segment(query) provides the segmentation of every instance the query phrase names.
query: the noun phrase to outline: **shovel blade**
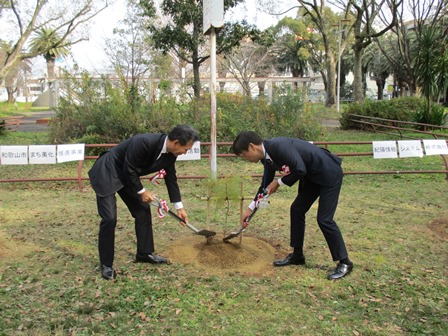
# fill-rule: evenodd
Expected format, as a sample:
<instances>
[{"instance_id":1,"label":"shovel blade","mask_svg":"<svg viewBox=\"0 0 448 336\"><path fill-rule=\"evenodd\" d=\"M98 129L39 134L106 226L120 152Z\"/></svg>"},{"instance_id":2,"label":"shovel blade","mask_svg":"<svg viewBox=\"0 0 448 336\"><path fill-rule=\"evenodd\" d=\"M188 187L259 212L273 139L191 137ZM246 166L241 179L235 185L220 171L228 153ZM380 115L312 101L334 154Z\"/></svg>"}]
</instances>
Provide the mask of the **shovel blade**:
<instances>
[{"instance_id":1,"label":"shovel blade","mask_svg":"<svg viewBox=\"0 0 448 336\"><path fill-rule=\"evenodd\" d=\"M236 233L233 233L224 238L223 239L224 242L228 242L229 240L238 236L240 234Z\"/></svg>"},{"instance_id":2,"label":"shovel blade","mask_svg":"<svg viewBox=\"0 0 448 336\"><path fill-rule=\"evenodd\" d=\"M216 232L203 229L199 231L195 234L207 237L212 237L216 235Z\"/></svg>"},{"instance_id":3,"label":"shovel blade","mask_svg":"<svg viewBox=\"0 0 448 336\"><path fill-rule=\"evenodd\" d=\"M231 239L237 237L244 231L246 230L243 228L242 227L239 231L235 232L233 232L229 235L224 238L223 239L224 242L226 242Z\"/></svg>"}]
</instances>

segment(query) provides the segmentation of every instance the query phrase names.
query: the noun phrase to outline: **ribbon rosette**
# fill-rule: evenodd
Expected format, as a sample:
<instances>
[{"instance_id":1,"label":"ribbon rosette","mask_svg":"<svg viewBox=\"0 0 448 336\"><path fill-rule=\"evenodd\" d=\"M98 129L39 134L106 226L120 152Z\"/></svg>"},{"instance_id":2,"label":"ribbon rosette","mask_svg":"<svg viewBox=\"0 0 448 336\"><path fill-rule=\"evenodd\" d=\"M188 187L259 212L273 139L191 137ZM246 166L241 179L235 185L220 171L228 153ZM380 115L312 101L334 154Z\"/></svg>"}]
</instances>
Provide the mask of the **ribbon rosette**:
<instances>
[{"instance_id":1,"label":"ribbon rosette","mask_svg":"<svg viewBox=\"0 0 448 336\"><path fill-rule=\"evenodd\" d=\"M263 199L265 195L263 193L259 193L257 196L257 200L255 202L255 207L258 207L260 200L261 200Z\"/></svg>"},{"instance_id":2,"label":"ribbon rosette","mask_svg":"<svg viewBox=\"0 0 448 336\"><path fill-rule=\"evenodd\" d=\"M166 173L167 172L163 169L160 170L160 171L153 176L149 178L149 180L150 182L155 184L158 185L160 184L160 182L156 180L159 178L163 179L165 177Z\"/></svg>"},{"instance_id":3,"label":"ribbon rosette","mask_svg":"<svg viewBox=\"0 0 448 336\"><path fill-rule=\"evenodd\" d=\"M288 175L290 173L290 169L289 166L285 165L283 165L281 169L281 171L284 175Z\"/></svg>"},{"instance_id":4,"label":"ribbon rosette","mask_svg":"<svg viewBox=\"0 0 448 336\"><path fill-rule=\"evenodd\" d=\"M166 212L168 212L169 211L167 203L165 200L160 200L159 203L159 208L157 209L158 213L158 217L160 218L164 218L165 216L164 210Z\"/></svg>"}]
</instances>

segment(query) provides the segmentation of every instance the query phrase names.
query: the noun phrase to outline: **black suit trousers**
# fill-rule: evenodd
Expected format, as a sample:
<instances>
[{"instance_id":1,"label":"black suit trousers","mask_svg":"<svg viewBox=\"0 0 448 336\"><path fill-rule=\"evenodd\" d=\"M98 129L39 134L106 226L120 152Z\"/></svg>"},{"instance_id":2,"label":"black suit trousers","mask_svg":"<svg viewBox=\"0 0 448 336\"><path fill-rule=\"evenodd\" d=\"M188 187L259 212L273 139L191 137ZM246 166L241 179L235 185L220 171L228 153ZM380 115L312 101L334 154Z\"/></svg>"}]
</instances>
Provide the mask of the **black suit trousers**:
<instances>
[{"instance_id":1,"label":"black suit trousers","mask_svg":"<svg viewBox=\"0 0 448 336\"><path fill-rule=\"evenodd\" d=\"M118 191L120 198L124 201L135 221L135 230L137 242L137 254L146 254L154 252L154 247L151 212L149 204L142 202L139 195L132 192L126 186ZM98 212L101 218L98 240L98 246L101 265L112 266L114 260L115 238L115 230L117 223L117 212L116 195L114 194L104 197L97 196L97 202Z\"/></svg>"},{"instance_id":2,"label":"black suit trousers","mask_svg":"<svg viewBox=\"0 0 448 336\"><path fill-rule=\"evenodd\" d=\"M332 257L334 261L341 260L348 257L347 250L341 233L334 219L334 215L338 204L338 200L342 182L342 178L332 186L322 186L305 179L300 181L298 195L292 204L290 209L291 225L291 235L290 246L302 249L304 244L305 226L305 222L306 214L315 201L319 196L319 202L317 214L317 221L329 247Z\"/></svg>"}]
</instances>

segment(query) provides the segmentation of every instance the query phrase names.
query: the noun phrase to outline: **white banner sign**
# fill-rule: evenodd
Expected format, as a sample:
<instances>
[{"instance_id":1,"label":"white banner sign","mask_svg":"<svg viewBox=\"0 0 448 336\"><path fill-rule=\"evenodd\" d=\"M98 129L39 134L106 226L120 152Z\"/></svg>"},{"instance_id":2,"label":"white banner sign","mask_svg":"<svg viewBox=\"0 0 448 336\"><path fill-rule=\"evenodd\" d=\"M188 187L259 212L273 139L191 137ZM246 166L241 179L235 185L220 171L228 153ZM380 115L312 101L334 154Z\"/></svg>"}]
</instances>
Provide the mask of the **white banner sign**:
<instances>
[{"instance_id":1,"label":"white banner sign","mask_svg":"<svg viewBox=\"0 0 448 336\"><path fill-rule=\"evenodd\" d=\"M28 146L0 146L0 155L1 159L0 160L1 164L3 164L8 165L8 164L12 165L17 164L17 165L24 164L28 164Z\"/></svg>"},{"instance_id":2,"label":"white banner sign","mask_svg":"<svg viewBox=\"0 0 448 336\"><path fill-rule=\"evenodd\" d=\"M421 142L420 140L405 140L403 141L398 141L398 146L399 154L400 158L413 157L423 157L423 151L422 147Z\"/></svg>"},{"instance_id":3,"label":"white banner sign","mask_svg":"<svg viewBox=\"0 0 448 336\"><path fill-rule=\"evenodd\" d=\"M394 141L374 141L372 142L373 148L373 155L374 159L391 158L397 158L397 149L396 142Z\"/></svg>"},{"instance_id":4,"label":"white banner sign","mask_svg":"<svg viewBox=\"0 0 448 336\"><path fill-rule=\"evenodd\" d=\"M29 148L29 163L32 164L55 164L56 162L56 145L30 145Z\"/></svg>"},{"instance_id":5,"label":"white banner sign","mask_svg":"<svg viewBox=\"0 0 448 336\"><path fill-rule=\"evenodd\" d=\"M446 140L423 140L424 147L426 155L448 155L448 148Z\"/></svg>"},{"instance_id":6,"label":"white banner sign","mask_svg":"<svg viewBox=\"0 0 448 336\"><path fill-rule=\"evenodd\" d=\"M64 162L75 161L84 160L84 154L85 144L66 144L62 145L58 145L57 148L57 162L60 163Z\"/></svg>"},{"instance_id":7,"label":"white banner sign","mask_svg":"<svg viewBox=\"0 0 448 336\"><path fill-rule=\"evenodd\" d=\"M194 143L192 148L185 154L179 155L177 158L178 161L193 160L200 160L201 158L200 141L198 141Z\"/></svg>"}]
</instances>

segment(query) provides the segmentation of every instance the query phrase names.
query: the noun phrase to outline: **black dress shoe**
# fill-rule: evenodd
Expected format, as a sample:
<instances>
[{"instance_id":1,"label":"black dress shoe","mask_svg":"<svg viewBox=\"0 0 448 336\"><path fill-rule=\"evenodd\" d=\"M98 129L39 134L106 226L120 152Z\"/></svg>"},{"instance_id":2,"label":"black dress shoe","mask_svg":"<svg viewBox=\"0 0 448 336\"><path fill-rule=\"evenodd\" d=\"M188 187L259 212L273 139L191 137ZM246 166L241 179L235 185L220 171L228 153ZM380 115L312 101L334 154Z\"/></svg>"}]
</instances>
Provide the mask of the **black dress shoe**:
<instances>
[{"instance_id":1,"label":"black dress shoe","mask_svg":"<svg viewBox=\"0 0 448 336\"><path fill-rule=\"evenodd\" d=\"M153 253L149 254L137 254L136 257L136 262L145 262L155 264L168 264L168 259L158 256Z\"/></svg>"},{"instance_id":2,"label":"black dress shoe","mask_svg":"<svg viewBox=\"0 0 448 336\"><path fill-rule=\"evenodd\" d=\"M331 280L336 280L341 278L347 275L351 272L353 268L353 264L347 264L340 262L339 262L334 272L328 275L328 279Z\"/></svg>"},{"instance_id":3,"label":"black dress shoe","mask_svg":"<svg viewBox=\"0 0 448 336\"><path fill-rule=\"evenodd\" d=\"M304 265L305 263L305 258L304 256L296 255L292 253L290 253L286 258L279 260L274 261L273 264L274 266L278 267L282 266L295 265Z\"/></svg>"},{"instance_id":4,"label":"black dress shoe","mask_svg":"<svg viewBox=\"0 0 448 336\"><path fill-rule=\"evenodd\" d=\"M113 268L109 266L101 265L101 274L104 279L109 280L113 280L115 277L115 272Z\"/></svg>"}]
</instances>

